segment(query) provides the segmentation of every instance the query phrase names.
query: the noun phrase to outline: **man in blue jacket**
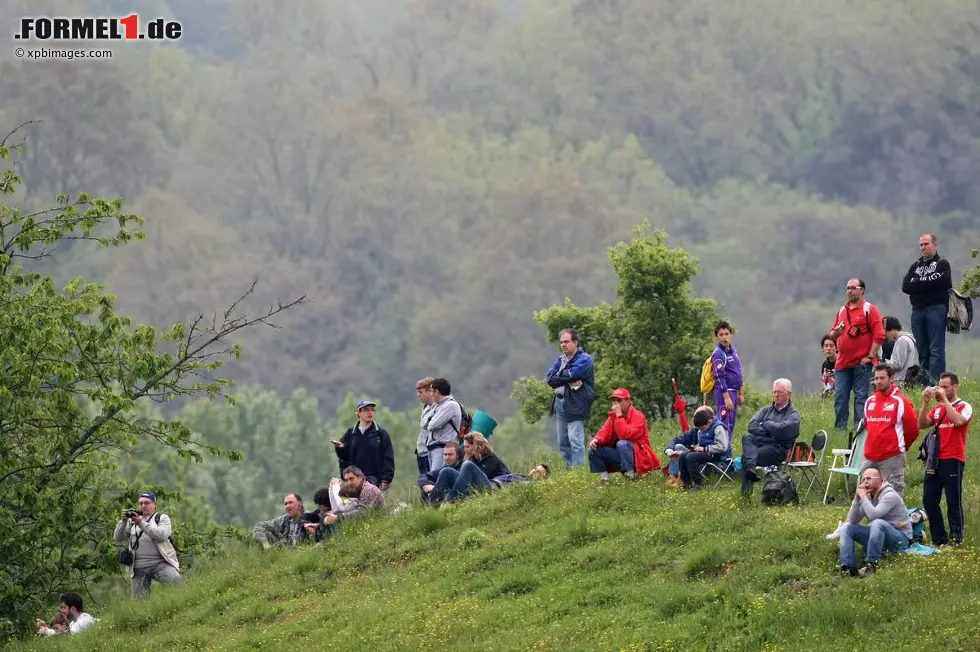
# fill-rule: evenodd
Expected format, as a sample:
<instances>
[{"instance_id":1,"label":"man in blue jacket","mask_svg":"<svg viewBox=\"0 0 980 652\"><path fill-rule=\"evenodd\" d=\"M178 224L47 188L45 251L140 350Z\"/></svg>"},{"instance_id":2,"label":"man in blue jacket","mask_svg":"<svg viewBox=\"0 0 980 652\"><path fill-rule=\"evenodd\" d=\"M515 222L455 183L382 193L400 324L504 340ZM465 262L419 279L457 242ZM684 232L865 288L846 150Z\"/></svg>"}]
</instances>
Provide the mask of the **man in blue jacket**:
<instances>
[{"instance_id":1,"label":"man in blue jacket","mask_svg":"<svg viewBox=\"0 0 980 652\"><path fill-rule=\"evenodd\" d=\"M593 361L590 355L579 348L579 338L577 332L570 328L560 331L559 342L562 354L553 364L547 375L547 383L555 390L550 413L556 415L559 450L567 466L578 466L585 464L585 427L595 395Z\"/></svg>"}]
</instances>

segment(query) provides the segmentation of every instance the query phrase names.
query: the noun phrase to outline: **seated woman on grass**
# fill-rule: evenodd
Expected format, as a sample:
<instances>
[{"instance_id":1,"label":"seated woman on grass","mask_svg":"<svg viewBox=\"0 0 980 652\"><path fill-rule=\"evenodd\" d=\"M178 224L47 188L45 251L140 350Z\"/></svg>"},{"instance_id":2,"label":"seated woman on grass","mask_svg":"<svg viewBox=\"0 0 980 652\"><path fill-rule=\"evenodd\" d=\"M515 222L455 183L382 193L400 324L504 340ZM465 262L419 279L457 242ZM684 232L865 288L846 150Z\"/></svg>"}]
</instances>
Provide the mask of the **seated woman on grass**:
<instances>
[{"instance_id":1,"label":"seated woman on grass","mask_svg":"<svg viewBox=\"0 0 980 652\"><path fill-rule=\"evenodd\" d=\"M481 433L473 432L465 435L463 439L464 461L458 470L446 467L441 468L432 493L446 502L454 502L464 498L474 489L492 492L497 486L491 481L495 478L511 474L509 468L494 454L490 445Z\"/></svg>"}]
</instances>

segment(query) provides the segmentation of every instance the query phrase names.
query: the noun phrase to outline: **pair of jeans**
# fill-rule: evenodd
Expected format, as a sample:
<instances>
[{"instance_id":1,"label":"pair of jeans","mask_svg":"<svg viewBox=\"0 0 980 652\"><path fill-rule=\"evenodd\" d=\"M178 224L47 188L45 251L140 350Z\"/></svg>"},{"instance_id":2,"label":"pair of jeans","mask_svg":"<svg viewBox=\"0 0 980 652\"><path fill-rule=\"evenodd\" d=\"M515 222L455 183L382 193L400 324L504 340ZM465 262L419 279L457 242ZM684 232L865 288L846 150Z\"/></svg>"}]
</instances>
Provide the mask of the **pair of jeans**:
<instances>
[{"instance_id":1,"label":"pair of jeans","mask_svg":"<svg viewBox=\"0 0 980 652\"><path fill-rule=\"evenodd\" d=\"M671 475L679 476L680 472L679 461L679 456L675 457L669 458L668 470ZM673 450L683 453L688 452L688 448L682 444L674 444Z\"/></svg>"},{"instance_id":2,"label":"pair of jeans","mask_svg":"<svg viewBox=\"0 0 980 652\"><path fill-rule=\"evenodd\" d=\"M594 450L590 449L588 454L589 468L592 473L601 473L606 471L607 464L619 472L635 471L633 442L622 440L616 442L615 446L600 446Z\"/></svg>"},{"instance_id":3,"label":"pair of jeans","mask_svg":"<svg viewBox=\"0 0 980 652\"><path fill-rule=\"evenodd\" d=\"M866 525L847 523L842 529L840 539L840 565L857 568L855 543L861 543L865 548L865 557L867 563L876 563L885 552L901 552L909 547L910 541L904 534L893 525L882 519L877 519Z\"/></svg>"},{"instance_id":4,"label":"pair of jeans","mask_svg":"<svg viewBox=\"0 0 980 652\"><path fill-rule=\"evenodd\" d=\"M931 538L934 545L943 545L952 540L958 543L963 539L963 521L962 488L965 463L955 459L940 459L935 474L926 474L923 489L923 503L929 521ZM948 535L945 527L943 513L941 507L941 498L945 490L949 530Z\"/></svg>"},{"instance_id":5,"label":"pair of jeans","mask_svg":"<svg viewBox=\"0 0 980 652\"><path fill-rule=\"evenodd\" d=\"M463 462L458 471L451 467L443 467L440 471L432 493L437 494L436 498L444 498L449 501L455 501L465 497L474 489L482 489L490 492L494 489L494 485L480 467L474 462L468 460Z\"/></svg>"},{"instance_id":6,"label":"pair of jeans","mask_svg":"<svg viewBox=\"0 0 980 652\"><path fill-rule=\"evenodd\" d=\"M854 421L855 427L863 419L865 403L869 397L872 374L872 365L860 365L847 369L835 369L835 387L834 404L836 417L835 422L835 430L844 431L848 429L849 408L848 404L852 390L854 395Z\"/></svg>"},{"instance_id":7,"label":"pair of jeans","mask_svg":"<svg viewBox=\"0 0 980 652\"><path fill-rule=\"evenodd\" d=\"M946 303L913 310L911 316L911 330L916 343L920 369L926 371L932 378L923 378L923 383L937 382L940 375L946 371L945 347L948 307Z\"/></svg>"},{"instance_id":8,"label":"pair of jeans","mask_svg":"<svg viewBox=\"0 0 980 652\"><path fill-rule=\"evenodd\" d=\"M567 466L579 466L585 464L585 441L584 420L566 421L564 410L564 401L560 398L555 401L555 411L557 423L557 436L560 453Z\"/></svg>"},{"instance_id":9,"label":"pair of jeans","mask_svg":"<svg viewBox=\"0 0 980 652\"><path fill-rule=\"evenodd\" d=\"M692 452L683 453L679 458L679 466L681 473L681 478L685 486L701 486L703 481L703 476L701 470L708 461L718 461L718 456L705 452Z\"/></svg>"}]
</instances>

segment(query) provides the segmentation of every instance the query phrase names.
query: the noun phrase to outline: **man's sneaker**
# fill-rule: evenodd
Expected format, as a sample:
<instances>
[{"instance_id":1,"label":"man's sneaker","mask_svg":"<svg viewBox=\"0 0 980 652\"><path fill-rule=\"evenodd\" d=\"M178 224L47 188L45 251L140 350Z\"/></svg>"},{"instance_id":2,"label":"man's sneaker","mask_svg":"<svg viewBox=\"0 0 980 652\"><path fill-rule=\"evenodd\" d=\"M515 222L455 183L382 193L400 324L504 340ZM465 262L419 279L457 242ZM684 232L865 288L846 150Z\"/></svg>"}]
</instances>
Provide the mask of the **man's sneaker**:
<instances>
[{"instance_id":1,"label":"man's sneaker","mask_svg":"<svg viewBox=\"0 0 980 652\"><path fill-rule=\"evenodd\" d=\"M636 479L637 475L635 471L633 470L629 470L625 472L625 476L629 479L631 480Z\"/></svg>"},{"instance_id":2,"label":"man's sneaker","mask_svg":"<svg viewBox=\"0 0 980 652\"><path fill-rule=\"evenodd\" d=\"M842 565L840 568L840 574L844 577L856 577L860 574L857 568L852 566Z\"/></svg>"},{"instance_id":3,"label":"man's sneaker","mask_svg":"<svg viewBox=\"0 0 980 652\"><path fill-rule=\"evenodd\" d=\"M604 472L601 472L599 477L600 481L605 482L610 482L611 480L610 476L608 472L602 471Z\"/></svg>"},{"instance_id":4,"label":"man's sneaker","mask_svg":"<svg viewBox=\"0 0 980 652\"><path fill-rule=\"evenodd\" d=\"M867 577L872 574L876 572L877 568L877 563L873 562L868 562L858 571L859 577Z\"/></svg>"}]
</instances>

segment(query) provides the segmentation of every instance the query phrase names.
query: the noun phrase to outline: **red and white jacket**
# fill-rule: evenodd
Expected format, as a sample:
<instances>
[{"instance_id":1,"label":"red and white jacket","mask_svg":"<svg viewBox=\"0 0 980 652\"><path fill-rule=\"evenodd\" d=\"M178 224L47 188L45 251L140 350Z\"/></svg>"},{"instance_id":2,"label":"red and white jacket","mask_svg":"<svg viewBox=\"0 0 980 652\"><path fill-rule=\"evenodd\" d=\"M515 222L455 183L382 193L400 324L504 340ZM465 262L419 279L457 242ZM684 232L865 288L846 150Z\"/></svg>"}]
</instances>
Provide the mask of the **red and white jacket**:
<instances>
[{"instance_id":1,"label":"red and white jacket","mask_svg":"<svg viewBox=\"0 0 980 652\"><path fill-rule=\"evenodd\" d=\"M868 461L878 462L906 452L919 434L917 413L910 399L904 395L897 386L893 385L885 392L875 391L867 400L865 404L864 418L867 435L864 448L864 456Z\"/></svg>"}]
</instances>

